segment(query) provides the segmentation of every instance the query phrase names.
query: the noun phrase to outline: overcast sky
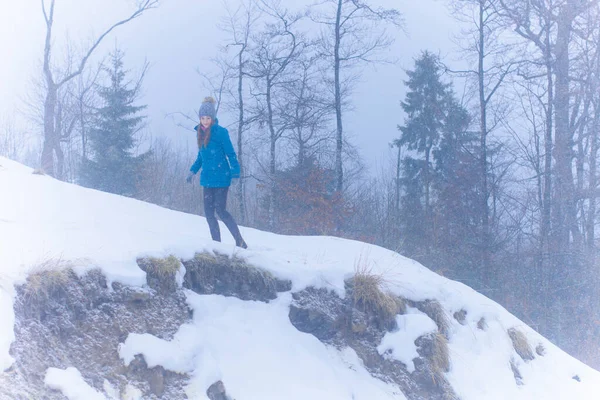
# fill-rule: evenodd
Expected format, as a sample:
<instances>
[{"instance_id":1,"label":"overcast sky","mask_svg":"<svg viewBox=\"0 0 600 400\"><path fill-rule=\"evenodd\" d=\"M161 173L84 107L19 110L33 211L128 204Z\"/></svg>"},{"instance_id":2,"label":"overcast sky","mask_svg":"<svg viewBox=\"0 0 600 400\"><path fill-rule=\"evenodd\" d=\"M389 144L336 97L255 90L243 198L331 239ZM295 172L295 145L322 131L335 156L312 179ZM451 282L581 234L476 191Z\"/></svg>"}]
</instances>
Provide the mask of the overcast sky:
<instances>
[{"instance_id":1,"label":"overcast sky","mask_svg":"<svg viewBox=\"0 0 600 400\"><path fill-rule=\"evenodd\" d=\"M197 109L202 98L206 95L195 69L209 67L207 60L215 54L222 35L216 26L225 9L219 0L162 0L160 7L149 12L131 23L120 28L106 40L97 55L106 55L117 43L126 54L126 68L137 71L146 59L152 64L144 84L144 96L140 101L148 105L149 128L154 136L163 135L178 140L185 138L193 145L193 134L175 125L165 114L181 111L186 112ZM367 68L353 98L355 109L344 116L345 130L352 135L352 142L361 149L365 162L372 172L390 157L389 143L399 135L396 127L403 119L399 103L404 97L405 68L412 68L414 59L421 50L428 49L452 60L454 47L451 39L457 32L457 24L452 18L443 0L373 0L372 3L396 8L404 14L407 34L397 31L397 39L389 54L400 61L395 65L382 65ZM0 54L4 55L0 67L0 119L19 119L18 109L23 109L23 99L32 88L31 79L41 73L41 59L45 34L45 25L39 0L5 0L0 8ZM130 13L134 6L134 0L56 0L54 43L58 50L68 36L72 42L83 47L110 25ZM293 6L307 0L289 0ZM234 121L221 121L224 126Z\"/></svg>"}]
</instances>

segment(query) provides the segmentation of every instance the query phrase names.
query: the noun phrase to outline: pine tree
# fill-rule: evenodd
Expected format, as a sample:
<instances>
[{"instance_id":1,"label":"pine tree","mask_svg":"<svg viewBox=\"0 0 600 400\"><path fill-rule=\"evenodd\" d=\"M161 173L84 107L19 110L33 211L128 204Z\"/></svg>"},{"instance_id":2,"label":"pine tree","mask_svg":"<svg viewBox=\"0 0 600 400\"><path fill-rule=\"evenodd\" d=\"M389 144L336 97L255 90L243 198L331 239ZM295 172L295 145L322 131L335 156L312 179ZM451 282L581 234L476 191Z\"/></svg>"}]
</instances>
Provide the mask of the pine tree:
<instances>
[{"instance_id":1,"label":"pine tree","mask_svg":"<svg viewBox=\"0 0 600 400\"><path fill-rule=\"evenodd\" d=\"M480 234L482 222L481 214L481 204L479 200L480 176L478 172L478 151L480 144L477 133L468 131L470 119L467 111L454 100L450 99L444 124L442 136L438 148L433 151L433 155L435 162L435 179L433 184L436 194L436 201L434 207L436 226L436 243L439 253L447 260L451 260L452 268L457 274L460 279L480 279L478 270L480 266L477 250L477 238Z\"/></svg>"},{"instance_id":2,"label":"pine tree","mask_svg":"<svg viewBox=\"0 0 600 400\"><path fill-rule=\"evenodd\" d=\"M104 103L97 113L95 125L90 132L90 141L93 159L83 160L81 176L81 183L86 186L112 193L128 196L134 196L137 177L139 173L141 164L146 155L134 156L133 150L136 143L135 136L141 127L144 117L138 114L147 106L135 106L134 103L139 95L140 87L139 82L131 88L131 83L126 81L127 73L123 66L124 53L117 49L110 56L110 67L104 69L111 83L106 86L99 86L97 90Z\"/></svg>"},{"instance_id":3,"label":"pine tree","mask_svg":"<svg viewBox=\"0 0 600 400\"><path fill-rule=\"evenodd\" d=\"M406 83L409 89L405 100L401 105L407 116L404 126L397 127L402 133L398 142L400 146L405 146L424 158L415 159L405 164L405 185L412 190L404 194L403 206L411 204L410 209L403 209L405 227L407 235L416 234L423 234L420 238L413 237L416 241L425 245L425 250L428 254L432 239L431 234L432 217L431 208L432 158L432 151L439 143L447 113L449 93L449 85L443 82L441 78L441 69L438 57L426 51L416 60L414 70L407 72L409 78ZM413 221L417 210L417 202L422 205L421 217L420 221ZM419 195L425 198L416 198L406 199L407 196L414 196ZM423 185L418 191L415 185Z\"/></svg>"}]
</instances>

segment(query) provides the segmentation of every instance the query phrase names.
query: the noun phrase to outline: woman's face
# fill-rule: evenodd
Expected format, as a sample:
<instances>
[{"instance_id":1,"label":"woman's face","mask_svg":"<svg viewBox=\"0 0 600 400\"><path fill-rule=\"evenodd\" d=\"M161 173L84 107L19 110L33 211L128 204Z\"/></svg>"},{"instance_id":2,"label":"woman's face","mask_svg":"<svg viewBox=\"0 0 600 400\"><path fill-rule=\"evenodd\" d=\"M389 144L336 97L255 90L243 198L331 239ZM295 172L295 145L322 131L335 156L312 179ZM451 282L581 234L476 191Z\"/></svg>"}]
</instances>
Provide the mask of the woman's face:
<instances>
[{"instance_id":1,"label":"woman's face","mask_svg":"<svg viewBox=\"0 0 600 400\"><path fill-rule=\"evenodd\" d=\"M211 125L212 121L212 118L209 116L202 116L200 119L200 121L201 125L205 128L207 128Z\"/></svg>"}]
</instances>

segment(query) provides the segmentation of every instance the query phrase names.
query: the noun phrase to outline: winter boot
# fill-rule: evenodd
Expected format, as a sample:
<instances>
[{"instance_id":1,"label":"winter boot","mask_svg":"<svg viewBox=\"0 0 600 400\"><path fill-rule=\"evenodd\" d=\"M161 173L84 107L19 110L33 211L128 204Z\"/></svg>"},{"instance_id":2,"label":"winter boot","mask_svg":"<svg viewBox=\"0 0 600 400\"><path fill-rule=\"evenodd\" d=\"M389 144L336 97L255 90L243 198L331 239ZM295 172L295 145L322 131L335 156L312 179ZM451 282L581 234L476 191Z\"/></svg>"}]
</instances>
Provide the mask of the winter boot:
<instances>
[{"instance_id":1,"label":"winter boot","mask_svg":"<svg viewBox=\"0 0 600 400\"><path fill-rule=\"evenodd\" d=\"M246 243L242 237L240 235L240 237L236 239L236 246L239 247L246 249L248 248L247 244Z\"/></svg>"}]
</instances>

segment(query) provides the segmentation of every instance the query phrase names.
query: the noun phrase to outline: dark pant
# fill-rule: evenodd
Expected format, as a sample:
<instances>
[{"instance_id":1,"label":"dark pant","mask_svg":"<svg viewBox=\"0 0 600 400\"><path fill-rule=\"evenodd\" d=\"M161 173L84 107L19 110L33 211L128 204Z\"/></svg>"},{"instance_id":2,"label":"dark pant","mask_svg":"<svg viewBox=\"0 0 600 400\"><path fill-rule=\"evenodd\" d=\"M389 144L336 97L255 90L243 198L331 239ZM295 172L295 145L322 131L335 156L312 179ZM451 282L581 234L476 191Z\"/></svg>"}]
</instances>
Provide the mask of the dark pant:
<instances>
[{"instance_id":1,"label":"dark pant","mask_svg":"<svg viewBox=\"0 0 600 400\"><path fill-rule=\"evenodd\" d=\"M215 211L228 228L235 240L237 245L243 241L239 229L234 219L229 212L226 211L227 198L229 187L209 188L204 186L203 190L204 200L204 208L205 214L209 227L212 239L216 241L221 241L219 225L215 215Z\"/></svg>"}]
</instances>

